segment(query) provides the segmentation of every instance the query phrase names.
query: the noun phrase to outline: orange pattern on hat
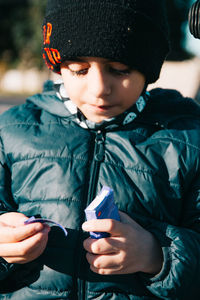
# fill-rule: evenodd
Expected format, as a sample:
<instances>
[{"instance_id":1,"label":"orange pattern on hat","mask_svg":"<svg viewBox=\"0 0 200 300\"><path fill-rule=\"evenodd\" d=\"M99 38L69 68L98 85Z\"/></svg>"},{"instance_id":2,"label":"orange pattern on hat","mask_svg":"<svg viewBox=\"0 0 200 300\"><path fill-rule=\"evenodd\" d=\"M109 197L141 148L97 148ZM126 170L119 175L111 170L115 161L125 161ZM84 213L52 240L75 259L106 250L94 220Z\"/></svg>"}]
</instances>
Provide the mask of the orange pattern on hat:
<instances>
[{"instance_id":1,"label":"orange pattern on hat","mask_svg":"<svg viewBox=\"0 0 200 300\"><path fill-rule=\"evenodd\" d=\"M44 44L50 44L50 39L52 32L52 24L50 23L46 23L48 24L43 26L43 30Z\"/></svg>"},{"instance_id":2,"label":"orange pattern on hat","mask_svg":"<svg viewBox=\"0 0 200 300\"><path fill-rule=\"evenodd\" d=\"M44 58L46 62L48 67L51 69L53 69L53 67L52 65L60 64L61 62L61 57L59 52L57 49L46 47L44 47L44 50L46 55L43 55L43 59ZM51 23L47 23L47 25L44 25L43 28L43 33L44 45L50 45L50 40L52 32L52 25ZM47 55L49 62L47 62L46 57Z\"/></svg>"}]
</instances>

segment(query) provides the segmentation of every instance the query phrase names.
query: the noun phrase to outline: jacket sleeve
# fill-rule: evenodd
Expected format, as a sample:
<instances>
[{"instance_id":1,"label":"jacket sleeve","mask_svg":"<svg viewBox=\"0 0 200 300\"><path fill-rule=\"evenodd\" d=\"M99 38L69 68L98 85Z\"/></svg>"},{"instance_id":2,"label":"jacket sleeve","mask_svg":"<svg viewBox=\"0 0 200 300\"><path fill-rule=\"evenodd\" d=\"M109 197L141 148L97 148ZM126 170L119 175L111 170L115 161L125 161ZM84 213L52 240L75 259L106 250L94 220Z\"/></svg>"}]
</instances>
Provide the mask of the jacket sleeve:
<instances>
[{"instance_id":1,"label":"jacket sleeve","mask_svg":"<svg viewBox=\"0 0 200 300\"><path fill-rule=\"evenodd\" d=\"M11 181L10 177L10 173L8 168L5 162L5 157L3 148L1 142L0 145L0 215L7 212L11 211L15 211L14 210L11 206L10 201L12 199L11 192L10 181ZM1 256L0 258L0 280L2 280L8 276L12 270L14 266L13 264L10 264L5 261Z\"/></svg>"},{"instance_id":2,"label":"jacket sleeve","mask_svg":"<svg viewBox=\"0 0 200 300\"><path fill-rule=\"evenodd\" d=\"M198 299L200 292L200 172L198 176L192 184L184 202L182 217L182 219L179 226L173 226L173 225L155 221L149 226L148 230L151 231L161 244L163 250L164 260L163 267L160 273L154 277L146 276L145 274L141 274L143 281L148 289L155 295L163 299L177 300Z\"/></svg>"}]
</instances>

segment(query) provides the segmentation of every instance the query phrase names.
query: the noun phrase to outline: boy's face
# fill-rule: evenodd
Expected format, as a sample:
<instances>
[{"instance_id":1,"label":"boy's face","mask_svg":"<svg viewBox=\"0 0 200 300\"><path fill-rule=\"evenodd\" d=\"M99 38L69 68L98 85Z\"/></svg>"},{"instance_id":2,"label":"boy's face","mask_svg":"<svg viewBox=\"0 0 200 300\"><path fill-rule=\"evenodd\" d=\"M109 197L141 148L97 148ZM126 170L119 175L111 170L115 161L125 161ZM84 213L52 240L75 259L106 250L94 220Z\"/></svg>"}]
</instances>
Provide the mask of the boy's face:
<instances>
[{"instance_id":1,"label":"boy's face","mask_svg":"<svg viewBox=\"0 0 200 300\"><path fill-rule=\"evenodd\" d=\"M110 61L106 59L102 58L83 57L74 61L67 61L61 64L61 72L65 88L69 97L78 107L88 120L98 123L102 121L116 116L124 112L136 102L144 88L145 80L144 76L139 72L131 69L122 63Z\"/></svg>"}]
</instances>

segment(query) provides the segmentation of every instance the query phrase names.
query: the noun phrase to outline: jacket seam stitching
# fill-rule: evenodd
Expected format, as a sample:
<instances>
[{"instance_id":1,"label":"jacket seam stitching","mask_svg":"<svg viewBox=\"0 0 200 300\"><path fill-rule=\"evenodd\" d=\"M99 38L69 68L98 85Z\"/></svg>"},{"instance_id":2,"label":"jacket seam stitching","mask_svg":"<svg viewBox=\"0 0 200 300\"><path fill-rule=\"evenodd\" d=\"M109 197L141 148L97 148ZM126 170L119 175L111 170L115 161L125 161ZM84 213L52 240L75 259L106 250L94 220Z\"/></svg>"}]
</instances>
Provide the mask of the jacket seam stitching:
<instances>
[{"instance_id":1,"label":"jacket seam stitching","mask_svg":"<svg viewBox=\"0 0 200 300\"><path fill-rule=\"evenodd\" d=\"M40 199L36 200L38 199L30 200L27 202L27 198L25 201L21 200L20 199L20 204L26 203L25 204L29 203L42 202L44 199L46 204L46 202L55 202L55 198L53 199L48 199L40 197ZM66 198L66 197L63 198L59 197L61 198L56 198L57 200L64 202L76 202L78 203L82 201L77 200L79 199L69 198L70 197Z\"/></svg>"},{"instance_id":2,"label":"jacket seam stitching","mask_svg":"<svg viewBox=\"0 0 200 300\"><path fill-rule=\"evenodd\" d=\"M157 173L155 172L154 172L151 170L138 169L133 167L128 167L118 164L117 164L110 162L103 162L107 165L110 165L120 167L126 170L134 170L135 172L142 173L146 173L155 175Z\"/></svg>"},{"instance_id":3,"label":"jacket seam stitching","mask_svg":"<svg viewBox=\"0 0 200 300\"><path fill-rule=\"evenodd\" d=\"M53 159L58 158L56 159L62 160L71 158L71 159L75 158L75 159L83 161L87 161L86 159L73 156L69 156L61 157L53 155L51 156L35 156L31 158L18 159L12 163L13 165L18 163L20 162L33 160L38 159Z\"/></svg>"},{"instance_id":4,"label":"jacket seam stitching","mask_svg":"<svg viewBox=\"0 0 200 300\"><path fill-rule=\"evenodd\" d=\"M56 295L60 294L61 293L71 294L70 293L70 291L66 290L57 291L52 289L48 289L36 288L30 286L28 287L32 290L39 291L37 292L42 291L51 292L55 294Z\"/></svg>"},{"instance_id":5,"label":"jacket seam stitching","mask_svg":"<svg viewBox=\"0 0 200 300\"><path fill-rule=\"evenodd\" d=\"M53 124L53 125L57 124L61 126L62 126L64 125L59 122L52 121L54 122L42 123L37 122L39 123L27 123L23 122L11 123L7 123L3 126L0 127L1 130L8 127L9 126L24 125L39 126L43 125L41 126L49 125Z\"/></svg>"},{"instance_id":6,"label":"jacket seam stitching","mask_svg":"<svg viewBox=\"0 0 200 300\"><path fill-rule=\"evenodd\" d=\"M169 137L171 138L167 137L162 137L160 138L151 138L154 140L158 140L160 141L165 140L169 140L180 143L185 144L187 146L189 146L196 149L200 151L200 147L198 147L190 143L188 143L184 141L179 139L173 138Z\"/></svg>"}]
</instances>

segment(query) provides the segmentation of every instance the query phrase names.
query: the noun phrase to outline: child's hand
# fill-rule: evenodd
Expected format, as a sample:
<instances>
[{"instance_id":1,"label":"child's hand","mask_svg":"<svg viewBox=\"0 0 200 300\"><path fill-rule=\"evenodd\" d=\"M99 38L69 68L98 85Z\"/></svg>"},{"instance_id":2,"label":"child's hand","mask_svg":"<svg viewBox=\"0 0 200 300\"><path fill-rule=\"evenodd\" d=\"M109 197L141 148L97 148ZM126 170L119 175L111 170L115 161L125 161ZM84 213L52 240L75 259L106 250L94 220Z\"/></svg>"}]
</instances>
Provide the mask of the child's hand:
<instances>
[{"instance_id":1,"label":"child's hand","mask_svg":"<svg viewBox=\"0 0 200 300\"><path fill-rule=\"evenodd\" d=\"M20 213L13 213L6 213L0 216L0 257L2 257L9 263L16 263L21 264L29 262L35 259L40 256L43 252L46 246L48 239L48 233L50 229L48 225L37 223L26 225L24 225L24 221L28 218L24 215Z\"/></svg>"},{"instance_id":2,"label":"child's hand","mask_svg":"<svg viewBox=\"0 0 200 300\"><path fill-rule=\"evenodd\" d=\"M92 271L103 275L122 274L126 274L138 272L143 272L153 274L157 274L161 269L163 260L161 247L159 245L157 241L152 234L144 229L132 219L127 214L120 212L121 222L109 219L101 219L87 221L82 225L84 231L97 231L110 233L110 237L106 238L98 239L97 240L89 238L84 241L84 247L87 252L86 256Z\"/></svg>"}]
</instances>

